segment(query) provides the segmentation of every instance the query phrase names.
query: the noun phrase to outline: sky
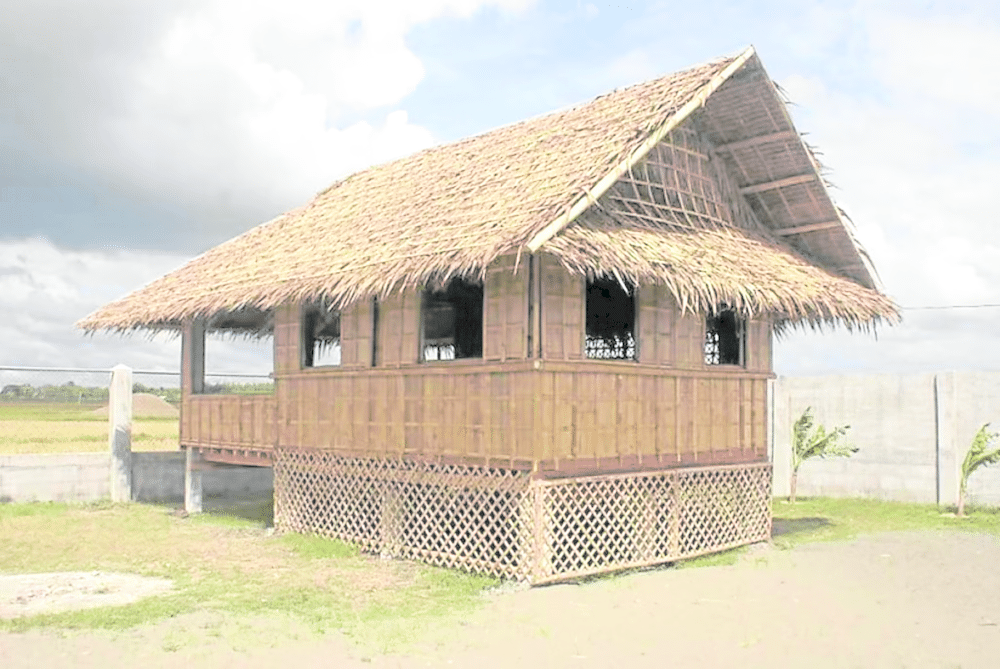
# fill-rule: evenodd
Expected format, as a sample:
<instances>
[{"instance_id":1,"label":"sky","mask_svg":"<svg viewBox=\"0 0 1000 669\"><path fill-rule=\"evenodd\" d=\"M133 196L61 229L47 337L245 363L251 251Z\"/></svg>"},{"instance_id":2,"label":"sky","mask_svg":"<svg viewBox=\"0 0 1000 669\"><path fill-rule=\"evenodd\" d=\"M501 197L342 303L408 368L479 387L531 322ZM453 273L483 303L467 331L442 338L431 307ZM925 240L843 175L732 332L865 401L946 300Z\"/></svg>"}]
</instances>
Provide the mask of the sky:
<instances>
[{"instance_id":1,"label":"sky","mask_svg":"<svg viewBox=\"0 0 1000 669\"><path fill-rule=\"evenodd\" d=\"M179 342L176 338L82 334L73 322L234 236L303 203L337 179L374 164L590 99L600 94L755 46L768 73L788 96L795 125L818 150L836 201L849 215L888 295L903 307L903 324L870 333L792 331L775 343L775 371L781 375L917 372L1000 368L1000 308L961 305L1000 305L1000 241L995 231L1000 170L1000 81L991 55L1000 41L1000 0L888 2L881 0L812 1L592 2L573 0L282 0L165 0L150 4L124 0L5 0L0 44L0 365L178 370ZM208 371L262 371L265 356L236 342L213 342L209 349ZM0 372L0 383L16 379L12 372Z\"/></svg>"}]
</instances>

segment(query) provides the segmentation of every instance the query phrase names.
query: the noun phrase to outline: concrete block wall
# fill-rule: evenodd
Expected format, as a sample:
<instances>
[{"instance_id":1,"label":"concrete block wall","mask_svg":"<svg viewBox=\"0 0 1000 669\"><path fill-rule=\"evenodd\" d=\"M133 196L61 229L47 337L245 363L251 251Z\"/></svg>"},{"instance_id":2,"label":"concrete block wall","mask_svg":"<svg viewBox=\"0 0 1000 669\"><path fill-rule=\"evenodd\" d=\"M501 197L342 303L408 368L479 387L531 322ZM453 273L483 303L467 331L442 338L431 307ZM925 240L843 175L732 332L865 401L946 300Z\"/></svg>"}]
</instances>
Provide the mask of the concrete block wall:
<instances>
[{"instance_id":1,"label":"concrete block wall","mask_svg":"<svg viewBox=\"0 0 1000 669\"><path fill-rule=\"evenodd\" d=\"M62 501L69 502L95 501L110 498L110 453L81 453L77 454L14 455L0 456L0 502ZM142 502L179 503L184 501L184 480L185 454L182 450L161 452L132 452L132 500ZM205 497L242 497L273 494L273 477L271 468L235 466L205 470L203 474L203 489Z\"/></svg>"},{"instance_id":2,"label":"concrete block wall","mask_svg":"<svg viewBox=\"0 0 1000 669\"><path fill-rule=\"evenodd\" d=\"M166 452L133 452L133 501L174 503L184 501L185 451ZM243 497L273 494L273 473L270 467L227 466L204 470L202 474L203 495L207 497Z\"/></svg>"},{"instance_id":3,"label":"concrete block wall","mask_svg":"<svg viewBox=\"0 0 1000 669\"><path fill-rule=\"evenodd\" d=\"M111 457L109 453L77 453L69 454L0 455L0 502L49 501L83 502L109 498L110 494L110 472Z\"/></svg>"},{"instance_id":4,"label":"concrete block wall","mask_svg":"<svg viewBox=\"0 0 1000 669\"><path fill-rule=\"evenodd\" d=\"M816 423L831 428L840 425L851 425L846 439L861 449L850 458L813 459L801 465L797 492L803 496L862 497L953 505L957 503L960 465L978 428L988 421L1000 432L1000 372L948 372L935 374L826 376L822 377L781 377L774 382L772 412L772 450L775 476L774 493L780 496L788 495L791 470L792 425L807 407L812 407ZM971 504L1000 505L1000 465L979 470L969 480L969 500Z\"/></svg>"}]
</instances>

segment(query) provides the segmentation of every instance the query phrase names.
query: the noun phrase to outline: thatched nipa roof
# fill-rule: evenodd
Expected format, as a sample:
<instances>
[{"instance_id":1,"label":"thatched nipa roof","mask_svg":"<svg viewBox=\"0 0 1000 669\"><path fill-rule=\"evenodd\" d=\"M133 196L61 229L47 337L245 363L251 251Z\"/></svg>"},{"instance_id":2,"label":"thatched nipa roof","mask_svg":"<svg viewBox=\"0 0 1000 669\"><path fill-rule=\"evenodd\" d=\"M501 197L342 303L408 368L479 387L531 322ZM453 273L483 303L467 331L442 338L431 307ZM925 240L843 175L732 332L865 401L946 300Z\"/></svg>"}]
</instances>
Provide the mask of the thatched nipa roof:
<instances>
[{"instance_id":1,"label":"thatched nipa roof","mask_svg":"<svg viewBox=\"0 0 1000 669\"><path fill-rule=\"evenodd\" d=\"M573 272L613 274L639 285L652 281L669 286L682 307L708 311L725 302L748 315L766 314L780 321L864 326L898 317L897 307L877 290L867 258L828 195L815 160L793 127L783 101L752 50L605 95L585 104L518 123L359 172L331 186L305 205L206 252L179 269L86 317L77 324L84 329L176 328L187 319L246 310L268 310L288 301L325 299L342 308L358 300L457 276L481 276L489 263L506 254L551 253Z\"/></svg>"}]
</instances>

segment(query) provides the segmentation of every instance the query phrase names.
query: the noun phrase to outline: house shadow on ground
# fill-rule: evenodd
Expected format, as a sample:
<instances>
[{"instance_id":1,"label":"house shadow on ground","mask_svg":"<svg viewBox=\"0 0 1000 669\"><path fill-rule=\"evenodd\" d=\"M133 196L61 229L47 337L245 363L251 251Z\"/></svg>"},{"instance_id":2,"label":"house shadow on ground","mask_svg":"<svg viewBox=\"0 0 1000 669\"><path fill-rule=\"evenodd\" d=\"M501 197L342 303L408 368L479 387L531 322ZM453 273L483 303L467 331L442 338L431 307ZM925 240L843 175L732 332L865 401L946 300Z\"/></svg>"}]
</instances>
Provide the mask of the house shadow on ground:
<instances>
[{"instance_id":1,"label":"house shadow on ground","mask_svg":"<svg viewBox=\"0 0 1000 669\"><path fill-rule=\"evenodd\" d=\"M830 526L833 524L828 518L816 517L807 517L805 518L796 518L790 519L774 518L772 528L772 538L793 535L800 533L806 533Z\"/></svg>"},{"instance_id":2,"label":"house shadow on ground","mask_svg":"<svg viewBox=\"0 0 1000 669\"><path fill-rule=\"evenodd\" d=\"M216 497L206 498L203 502L203 512L209 515L242 519L261 524L265 528L270 528L274 526L274 514L273 495L265 495L242 497Z\"/></svg>"}]
</instances>

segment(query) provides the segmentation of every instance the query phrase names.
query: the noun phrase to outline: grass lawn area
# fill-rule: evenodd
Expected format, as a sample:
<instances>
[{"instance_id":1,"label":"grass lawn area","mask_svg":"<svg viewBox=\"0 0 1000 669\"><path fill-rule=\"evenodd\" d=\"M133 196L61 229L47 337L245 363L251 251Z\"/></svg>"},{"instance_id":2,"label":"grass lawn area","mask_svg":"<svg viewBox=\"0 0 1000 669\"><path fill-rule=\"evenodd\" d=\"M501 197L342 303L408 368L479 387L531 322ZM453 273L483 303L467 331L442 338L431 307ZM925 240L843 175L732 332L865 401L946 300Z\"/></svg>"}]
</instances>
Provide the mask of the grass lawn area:
<instances>
[{"instance_id":1,"label":"grass lawn area","mask_svg":"<svg viewBox=\"0 0 1000 669\"><path fill-rule=\"evenodd\" d=\"M1000 508L985 508L969 509L967 518L958 518L935 505L913 504L862 499L800 498L795 504L776 499L773 504L774 522L773 536L776 546L787 549L801 542L844 540L860 535L891 531L934 530L961 530L988 533L1000 537Z\"/></svg>"},{"instance_id":2,"label":"grass lawn area","mask_svg":"<svg viewBox=\"0 0 1000 669\"><path fill-rule=\"evenodd\" d=\"M167 506L139 505L33 503L0 505L0 573L38 573L60 571L106 571L172 578L175 590L133 604L0 621L0 630L19 631L33 628L126 630L144 623L153 623L187 613L219 613L227 621L253 620L254 616L284 617L316 634L338 629L361 647L384 653L404 646L434 624L457 616L477 605L483 590L497 583L491 579L417 564L368 556L341 542L299 535L275 535L265 530L262 522L221 515L178 517ZM190 638L170 641L183 646L212 630L190 630Z\"/></svg>"},{"instance_id":3,"label":"grass lawn area","mask_svg":"<svg viewBox=\"0 0 1000 669\"><path fill-rule=\"evenodd\" d=\"M940 530L955 530L979 532L1000 536L1000 508L969 509L967 518L958 518L934 505L915 504L863 499L801 498L794 504L776 498L773 502L773 542L776 548L789 549L807 542L848 540L861 535L897 531ZM748 547L741 547L724 552L691 559L677 564L682 568L703 567L735 564Z\"/></svg>"},{"instance_id":4,"label":"grass lawn area","mask_svg":"<svg viewBox=\"0 0 1000 669\"><path fill-rule=\"evenodd\" d=\"M107 451L108 445L108 418L95 413L96 406L69 404L37 403L0 404L0 455ZM135 451L177 450L179 438L179 422L177 418L144 418L133 420L132 448Z\"/></svg>"}]
</instances>

